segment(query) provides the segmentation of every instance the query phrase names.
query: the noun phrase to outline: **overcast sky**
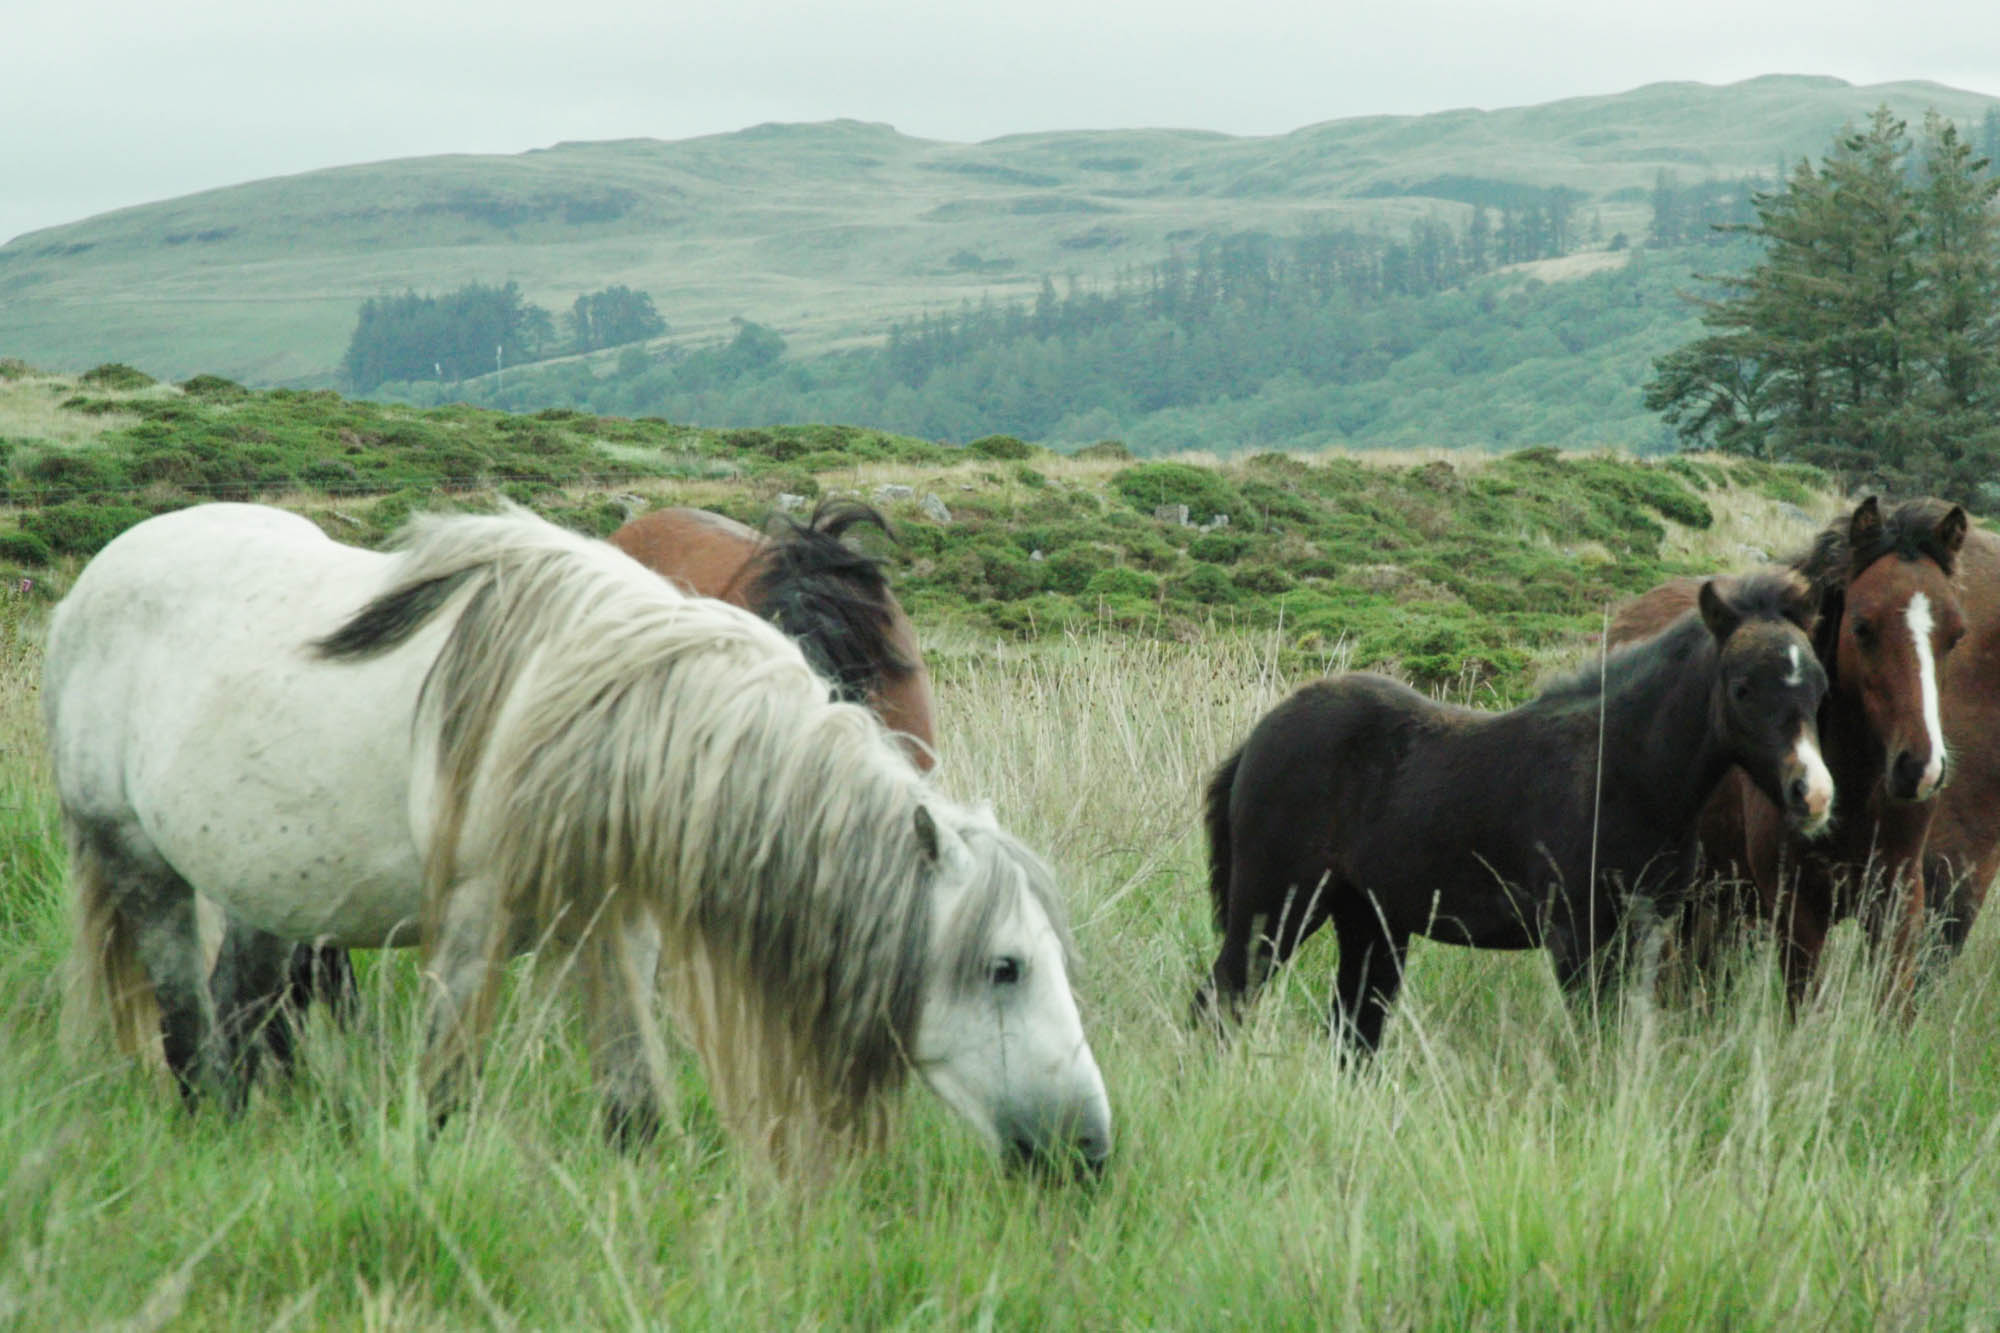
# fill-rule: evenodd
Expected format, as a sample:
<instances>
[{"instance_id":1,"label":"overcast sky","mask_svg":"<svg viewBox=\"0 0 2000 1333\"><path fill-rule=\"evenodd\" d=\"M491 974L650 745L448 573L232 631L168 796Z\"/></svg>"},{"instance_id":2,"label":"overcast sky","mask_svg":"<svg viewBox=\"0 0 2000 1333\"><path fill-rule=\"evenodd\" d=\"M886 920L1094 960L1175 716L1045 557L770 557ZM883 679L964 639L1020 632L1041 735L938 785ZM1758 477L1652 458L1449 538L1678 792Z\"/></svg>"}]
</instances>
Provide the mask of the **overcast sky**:
<instances>
[{"instance_id":1,"label":"overcast sky","mask_svg":"<svg viewBox=\"0 0 2000 1333\"><path fill-rule=\"evenodd\" d=\"M1861 84L1920 78L2000 96L2000 5L1988 0L1830 5L1782 0L1658 0L1634 6L1597 0L1018 0L975 6L952 0L486 0L324 0L310 7L266 0L0 0L0 239L102 212L236 182L342 164L447 152L511 153L564 140L697 136L764 122L848 117L887 122L909 135L969 142L1028 130L1168 126L1262 135L1347 116L1528 104L1676 79L1720 83L1767 73L1831 74Z\"/></svg>"}]
</instances>

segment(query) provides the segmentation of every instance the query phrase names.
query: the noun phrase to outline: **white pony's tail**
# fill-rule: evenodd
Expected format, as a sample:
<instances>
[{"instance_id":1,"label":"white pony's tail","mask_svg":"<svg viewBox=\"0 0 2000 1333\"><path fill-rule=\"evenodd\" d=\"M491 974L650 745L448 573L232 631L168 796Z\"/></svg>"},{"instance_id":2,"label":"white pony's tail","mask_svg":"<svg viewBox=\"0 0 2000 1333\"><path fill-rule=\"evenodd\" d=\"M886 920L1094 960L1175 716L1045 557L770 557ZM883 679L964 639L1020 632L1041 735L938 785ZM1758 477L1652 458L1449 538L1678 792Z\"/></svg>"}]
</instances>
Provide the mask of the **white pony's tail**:
<instances>
[{"instance_id":1,"label":"white pony's tail","mask_svg":"<svg viewBox=\"0 0 2000 1333\"><path fill-rule=\"evenodd\" d=\"M119 1051L129 1055L158 1048L160 1016L153 986L139 959L136 935L131 923L115 906L108 867L67 815L64 819L73 891L72 946L66 969L60 1036L65 1050L79 1055L109 1034Z\"/></svg>"}]
</instances>

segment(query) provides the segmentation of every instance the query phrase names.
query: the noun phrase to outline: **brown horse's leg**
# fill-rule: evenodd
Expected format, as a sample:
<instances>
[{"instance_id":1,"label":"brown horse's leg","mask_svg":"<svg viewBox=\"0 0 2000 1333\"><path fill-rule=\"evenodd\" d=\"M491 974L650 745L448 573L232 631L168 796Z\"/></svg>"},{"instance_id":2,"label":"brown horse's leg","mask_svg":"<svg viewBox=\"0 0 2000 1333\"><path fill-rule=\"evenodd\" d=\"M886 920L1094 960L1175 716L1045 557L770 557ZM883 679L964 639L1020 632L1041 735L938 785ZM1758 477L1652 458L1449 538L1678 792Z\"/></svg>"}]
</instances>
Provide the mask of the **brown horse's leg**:
<instances>
[{"instance_id":1,"label":"brown horse's leg","mask_svg":"<svg viewBox=\"0 0 2000 1333\"><path fill-rule=\"evenodd\" d=\"M1870 942L1886 942L1882 995L1883 1008L1907 1020L1914 1016L1915 986L1925 923L1926 888L1920 855L1912 854L1899 857L1885 868L1879 892L1869 891L1864 925Z\"/></svg>"},{"instance_id":2,"label":"brown horse's leg","mask_svg":"<svg viewBox=\"0 0 2000 1333\"><path fill-rule=\"evenodd\" d=\"M1781 898L1776 915L1781 952L1781 969L1784 979L1789 1010L1794 1014L1805 1000L1815 974L1830 924L1831 906L1826 886L1801 875L1792 890Z\"/></svg>"}]
</instances>

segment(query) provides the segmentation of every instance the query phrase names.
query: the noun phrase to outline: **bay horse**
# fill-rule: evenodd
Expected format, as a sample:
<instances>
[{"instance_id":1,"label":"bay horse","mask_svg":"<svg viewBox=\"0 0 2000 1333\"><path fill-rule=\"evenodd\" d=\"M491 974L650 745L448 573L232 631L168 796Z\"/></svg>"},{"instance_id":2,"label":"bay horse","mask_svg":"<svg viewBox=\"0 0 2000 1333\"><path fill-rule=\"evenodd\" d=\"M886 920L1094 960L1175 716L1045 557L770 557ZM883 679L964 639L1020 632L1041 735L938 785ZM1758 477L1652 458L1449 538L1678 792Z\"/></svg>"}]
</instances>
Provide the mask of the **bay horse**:
<instances>
[{"instance_id":1,"label":"bay horse","mask_svg":"<svg viewBox=\"0 0 2000 1333\"><path fill-rule=\"evenodd\" d=\"M631 519L611 535L610 542L655 572L675 580L695 594L721 598L770 620L800 643L809 661L835 685L841 698L868 704L904 740L918 766L927 770L935 763L935 719L929 675L917 645L914 628L890 589L881 562L844 542L845 532L869 524L894 537L882 515L870 506L851 500L823 501L804 523L785 514L774 517L775 534L768 536L723 515L695 508L665 508Z\"/></svg>"},{"instance_id":2,"label":"bay horse","mask_svg":"<svg viewBox=\"0 0 2000 1333\"><path fill-rule=\"evenodd\" d=\"M1941 928L1942 942L1953 955L1962 947L2000 868L2000 538L1982 528L1972 529L1959 552L1957 580L1966 635L1942 667L1942 705L1950 754L1950 781L1937 800L1926 851L1925 881L1937 889L1926 900Z\"/></svg>"},{"instance_id":3,"label":"bay horse","mask_svg":"<svg viewBox=\"0 0 2000 1333\"><path fill-rule=\"evenodd\" d=\"M252 505L207 505L156 517L125 532L91 561L51 618L42 701L78 903L69 1004L71 1034L107 1024L128 1050L156 1039L187 1102L214 1092L235 1107L247 1091L239 1033L218 1022L195 926L196 895L213 898L281 960L290 940L323 937L343 948L422 945L427 1017L426 1086L439 1113L460 1098L489 1027L505 957L540 942L575 959L609 1128L643 1135L658 1119L663 1086L652 1006L658 978L729 1127L783 1162L785 1144L844 1143L879 1135L888 1095L912 1069L1009 1160L1102 1165L1110 1149L1110 1108L1068 984L1069 946L1049 868L984 812L944 799L867 709L834 700L795 642L756 616L718 601L689 597L616 551L521 512L416 519L393 555L337 545L303 517Z\"/></svg>"},{"instance_id":4,"label":"bay horse","mask_svg":"<svg viewBox=\"0 0 2000 1333\"><path fill-rule=\"evenodd\" d=\"M1694 967L1713 970L1720 946L1756 913L1777 924L1788 1000L1794 1007L1806 996L1831 924L1858 914L1871 940L1887 947L1886 999L1903 1007L1912 994L1926 903L1925 852L1948 773L1948 738L1959 703L1943 690L1966 622L1955 572L1970 529L1964 509L1932 499L1907 501L1886 511L1872 495L1820 532L1809 548L1788 563L1818 594L1820 612L1813 634L1814 650L1830 682L1819 720L1825 757L1839 794L1828 835L1810 840L1787 830L1781 810L1743 773L1729 775L1702 815L1701 839L1705 868L1720 878L1694 895L1682 920L1682 940ZM1686 610L1700 581L1682 578L1651 590L1620 609L1609 627L1613 644L1641 639Z\"/></svg>"},{"instance_id":5,"label":"bay horse","mask_svg":"<svg viewBox=\"0 0 2000 1333\"><path fill-rule=\"evenodd\" d=\"M1205 791L1211 894L1223 943L1194 1008L1233 1017L1251 986L1329 919L1339 944L1334 1025L1360 1054L1376 1048L1412 935L1476 948L1548 948L1561 982L1571 993L1606 981L1612 942L1632 899L1676 900L1691 869L1695 817L1732 764L1741 765L1807 831L1822 827L1832 807L1833 782L1818 753L1814 719L1826 684L1806 633L1813 614L1809 588L1790 575L1767 574L1703 584L1694 613L1650 641L1624 649L1511 711L1495 713L1442 704L1384 676L1353 672L1305 686L1268 713L1216 772Z\"/></svg>"},{"instance_id":6,"label":"bay horse","mask_svg":"<svg viewBox=\"0 0 2000 1333\"><path fill-rule=\"evenodd\" d=\"M889 587L882 562L843 540L850 529L869 524L894 537L880 512L855 500L822 501L806 521L776 515L770 536L726 516L697 508L664 508L629 520L608 541L637 561L696 595L718 598L759 614L798 641L808 660L833 685L837 698L867 704L896 735L919 768L928 771L936 762L935 717L930 680L912 624ZM318 942L298 943L283 970L268 967L269 950L231 924L217 957L218 988L234 997L226 1021L256 1028L280 1068L290 1064L295 1023L314 999L324 998L342 1016L357 1002L352 964L343 950Z\"/></svg>"}]
</instances>

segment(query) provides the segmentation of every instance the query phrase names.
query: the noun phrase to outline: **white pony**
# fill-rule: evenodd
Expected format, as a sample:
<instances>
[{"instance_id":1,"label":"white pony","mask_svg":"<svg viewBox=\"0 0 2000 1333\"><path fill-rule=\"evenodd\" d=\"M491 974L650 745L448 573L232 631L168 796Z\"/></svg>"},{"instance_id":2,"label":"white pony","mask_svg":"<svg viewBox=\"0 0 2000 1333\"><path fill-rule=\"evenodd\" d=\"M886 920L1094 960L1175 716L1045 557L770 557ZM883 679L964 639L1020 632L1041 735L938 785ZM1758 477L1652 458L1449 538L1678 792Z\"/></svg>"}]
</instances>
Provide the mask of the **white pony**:
<instances>
[{"instance_id":1,"label":"white pony","mask_svg":"<svg viewBox=\"0 0 2000 1333\"><path fill-rule=\"evenodd\" d=\"M999 1151L1023 1160L1102 1164L1110 1151L1110 1108L1068 984L1068 944L1047 867L990 818L942 799L866 709L836 702L786 635L722 602L687 597L624 555L526 514L419 518L393 555L336 545L303 517L259 506L213 504L154 518L123 534L90 563L53 617L44 663L44 709L79 902L71 1017L108 1022L127 1051L160 1032L166 1061L190 1101L210 1086L239 1101L254 1033L205 975L195 922L197 893L229 913L243 971L280 970L293 940L377 948L421 942L426 954L429 1087L440 1110L456 1097L488 1029L500 967L509 953L547 940L576 951L599 1081L615 1131L650 1129L662 1094L650 1001L656 975L732 1129L782 1159L807 1144L877 1136L888 1094L911 1067Z\"/></svg>"}]
</instances>

